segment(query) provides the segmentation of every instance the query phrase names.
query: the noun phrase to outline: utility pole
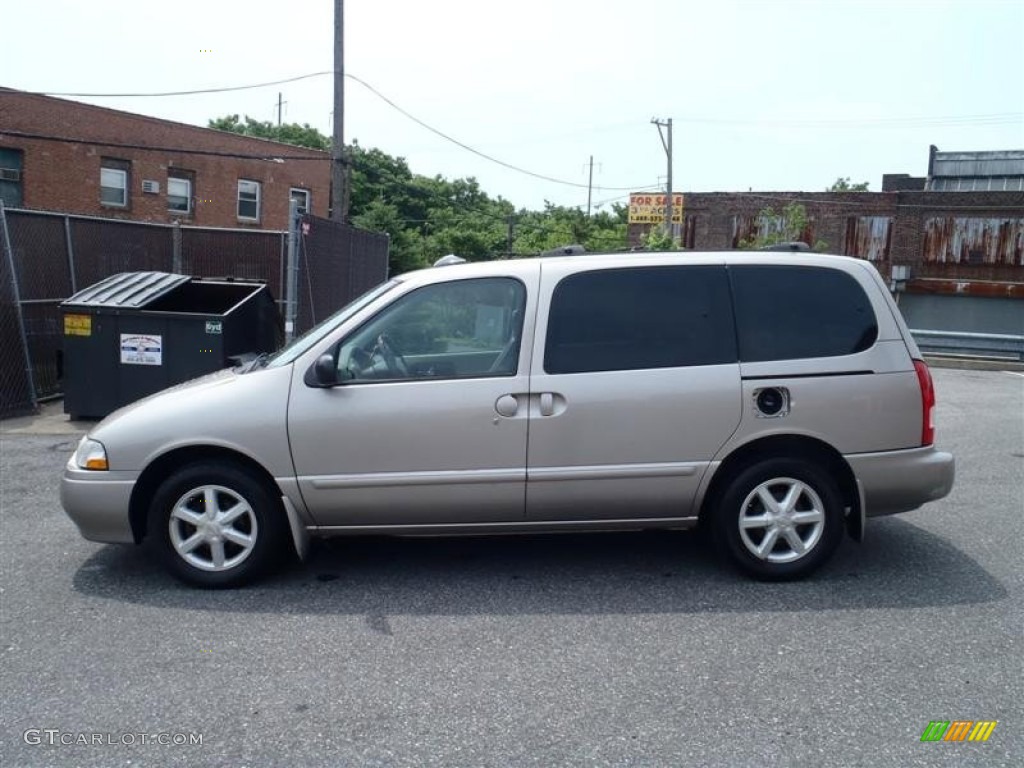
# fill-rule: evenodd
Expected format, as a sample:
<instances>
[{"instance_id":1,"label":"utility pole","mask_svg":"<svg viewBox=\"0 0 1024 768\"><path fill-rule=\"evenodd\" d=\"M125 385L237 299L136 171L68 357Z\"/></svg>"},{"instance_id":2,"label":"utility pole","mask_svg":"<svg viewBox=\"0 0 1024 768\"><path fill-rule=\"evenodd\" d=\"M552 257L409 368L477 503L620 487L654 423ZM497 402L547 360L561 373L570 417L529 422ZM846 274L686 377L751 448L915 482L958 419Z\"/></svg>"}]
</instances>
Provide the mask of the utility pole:
<instances>
[{"instance_id":1,"label":"utility pole","mask_svg":"<svg viewBox=\"0 0 1024 768\"><path fill-rule=\"evenodd\" d=\"M298 233L300 219L297 202L293 197L289 203L289 210L287 244L287 270L285 288L286 297L285 306L285 337L286 343L290 343L294 338L298 311L298 300L297 296L298 282L299 237Z\"/></svg>"},{"instance_id":2,"label":"utility pole","mask_svg":"<svg viewBox=\"0 0 1024 768\"><path fill-rule=\"evenodd\" d=\"M665 209L665 232L672 237L673 183L672 171L673 167L672 128L672 119L662 120L652 118L651 123L656 125L667 157L667 185ZM663 128L667 129L664 133Z\"/></svg>"},{"instance_id":3,"label":"utility pole","mask_svg":"<svg viewBox=\"0 0 1024 768\"><path fill-rule=\"evenodd\" d=\"M334 221L344 222L348 212L348 177L344 143L344 0L335 0L334 37L334 86L333 101L334 105L333 130L331 153L331 216Z\"/></svg>"},{"instance_id":4,"label":"utility pole","mask_svg":"<svg viewBox=\"0 0 1024 768\"><path fill-rule=\"evenodd\" d=\"M280 129L282 122L282 94L280 91L278 95L277 110L277 125Z\"/></svg>"},{"instance_id":5,"label":"utility pole","mask_svg":"<svg viewBox=\"0 0 1024 768\"><path fill-rule=\"evenodd\" d=\"M510 213L508 216L507 229L507 257L510 258L512 257L514 235L514 214Z\"/></svg>"},{"instance_id":6,"label":"utility pole","mask_svg":"<svg viewBox=\"0 0 1024 768\"><path fill-rule=\"evenodd\" d=\"M587 219L589 219L591 214L592 186L593 174L593 156L590 154L589 161L588 193L587 214Z\"/></svg>"}]
</instances>

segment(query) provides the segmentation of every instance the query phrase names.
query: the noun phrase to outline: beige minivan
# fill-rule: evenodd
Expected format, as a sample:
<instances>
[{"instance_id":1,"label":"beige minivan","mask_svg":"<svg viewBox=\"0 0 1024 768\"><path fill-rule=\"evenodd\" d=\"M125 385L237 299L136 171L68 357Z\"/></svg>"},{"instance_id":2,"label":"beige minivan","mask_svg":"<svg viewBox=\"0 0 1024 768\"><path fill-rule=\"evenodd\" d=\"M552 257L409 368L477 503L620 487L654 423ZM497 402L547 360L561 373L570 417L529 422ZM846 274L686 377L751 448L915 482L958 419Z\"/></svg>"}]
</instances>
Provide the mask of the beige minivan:
<instances>
[{"instance_id":1,"label":"beige minivan","mask_svg":"<svg viewBox=\"0 0 1024 768\"><path fill-rule=\"evenodd\" d=\"M175 576L200 587L233 587L260 575L289 551L305 557L311 537L366 534L464 534L707 526L728 558L754 578L783 579L804 576L828 560L845 532L860 540L868 517L907 511L948 495L954 479L954 459L934 448L934 392L928 368L875 267L861 260L803 253L690 253L587 255L442 266L403 275L375 288L276 354L172 388L115 412L90 431L66 466L61 489L63 506L88 540L152 544Z\"/></svg>"}]
</instances>

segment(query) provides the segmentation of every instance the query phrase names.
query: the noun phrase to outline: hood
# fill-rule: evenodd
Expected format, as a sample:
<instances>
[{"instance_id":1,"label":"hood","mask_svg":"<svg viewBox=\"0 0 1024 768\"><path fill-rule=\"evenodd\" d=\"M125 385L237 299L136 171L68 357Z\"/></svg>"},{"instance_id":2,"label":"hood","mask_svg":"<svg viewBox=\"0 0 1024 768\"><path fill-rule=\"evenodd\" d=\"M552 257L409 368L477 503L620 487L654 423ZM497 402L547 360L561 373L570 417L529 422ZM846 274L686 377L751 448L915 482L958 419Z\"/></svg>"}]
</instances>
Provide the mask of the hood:
<instances>
[{"instance_id":1,"label":"hood","mask_svg":"<svg viewBox=\"0 0 1024 768\"><path fill-rule=\"evenodd\" d=\"M151 407L155 403L160 403L171 408L176 399L187 398L200 395L203 391L213 388L232 384L239 374L234 369L226 368L170 387L137 400L110 413L91 430L90 434L95 435L106 425L120 419L138 409Z\"/></svg>"}]
</instances>

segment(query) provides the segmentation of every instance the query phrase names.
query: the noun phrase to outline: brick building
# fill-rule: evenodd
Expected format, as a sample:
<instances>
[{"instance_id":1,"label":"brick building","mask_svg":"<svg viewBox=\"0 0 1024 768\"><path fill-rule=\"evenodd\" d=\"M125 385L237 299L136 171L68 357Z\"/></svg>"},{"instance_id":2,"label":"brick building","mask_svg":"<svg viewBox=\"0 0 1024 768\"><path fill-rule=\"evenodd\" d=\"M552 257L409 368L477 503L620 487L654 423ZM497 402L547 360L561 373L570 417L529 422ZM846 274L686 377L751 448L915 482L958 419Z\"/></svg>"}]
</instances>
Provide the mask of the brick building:
<instances>
[{"instance_id":1,"label":"brick building","mask_svg":"<svg viewBox=\"0 0 1024 768\"><path fill-rule=\"evenodd\" d=\"M791 202L802 204L809 219L800 239L830 252L864 258L876 263L885 275L891 264L911 266L915 278L1012 282L1024 283L1024 151L972 152L940 152L934 145L930 149L927 177L912 177L905 174L885 174L882 192L792 192L688 193L683 196L683 222L673 226L684 247L699 250L724 250L738 248L743 240L750 240L772 227L771 218L760 215L769 207L777 214ZM629 224L630 245L639 245L640 237L655 224Z\"/></svg>"},{"instance_id":2,"label":"brick building","mask_svg":"<svg viewBox=\"0 0 1024 768\"><path fill-rule=\"evenodd\" d=\"M328 214L330 182L329 153L45 96L0 88L0 198L7 207L38 209L140 221L258 229L286 229L289 202L294 196L304 210L324 217Z\"/></svg>"},{"instance_id":3,"label":"brick building","mask_svg":"<svg viewBox=\"0 0 1024 768\"><path fill-rule=\"evenodd\" d=\"M892 284L902 295L901 310L912 328L987 334L1024 334L1024 151L982 152L941 152L931 147L927 177L885 174L882 192L824 192L684 193L682 221L672 226L684 248L707 251L736 249L746 240L780 231L780 213L790 202L802 204L808 220L798 239L828 252L862 258L874 263L883 277L900 279ZM630 245L639 246L642 235L660 223L629 224Z\"/></svg>"},{"instance_id":4,"label":"brick building","mask_svg":"<svg viewBox=\"0 0 1024 768\"><path fill-rule=\"evenodd\" d=\"M692 193L684 195L684 224L677 225L684 247L699 250L725 250L739 247L742 240L756 236L764 225L759 216L766 207L778 212L791 202L799 202L806 210L809 222L800 239L810 244L822 244L828 252L861 257L877 263L880 269L887 264L913 264L915 276L985 280L1024 281L1024 192L956 192L902 191L895 192L833 193L773 192L759 193ZM630 225L630 237L634 245L651 225Z\"/></svg>"}]
</instances>

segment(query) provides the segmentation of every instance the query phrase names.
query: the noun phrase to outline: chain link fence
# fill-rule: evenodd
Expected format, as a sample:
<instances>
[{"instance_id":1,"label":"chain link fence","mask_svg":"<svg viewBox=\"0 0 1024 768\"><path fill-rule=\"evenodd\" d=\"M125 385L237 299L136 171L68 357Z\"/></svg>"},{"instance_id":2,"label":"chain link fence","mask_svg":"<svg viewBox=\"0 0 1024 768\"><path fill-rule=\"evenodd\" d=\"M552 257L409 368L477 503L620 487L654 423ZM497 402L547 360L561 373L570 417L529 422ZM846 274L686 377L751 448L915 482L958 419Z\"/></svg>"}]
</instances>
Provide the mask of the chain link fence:
<instances>
[{"instance_id":1,"label":"chain link fence","mask_svg":"<svg viewBox=\"0 0 1024 768\"><path fill-rule=\"evenodd\" d=\"M27 412L35 408L36 400L20 307L20 298L14 274L13 252L4 214L3 204L0 200L0 416Z\"/></svg>"},{"instance_id":2,"label":"chain link fence","mask_svg":"<svg viewBox=\"0 0 1024 768\"><path fill-rule=\"evenodd\" d=\"M388 267L388 240L386 235L360 230L339 222L304 215L299 232L298 308L295 331L297 336L325 319L350 300L364 293L386 278ZM340 304L337 299L339 289L348 299Z\"/></svg>"},{"instance_id":3,"label":"chain link fence","mask_svg":"<svg viewBox=\"0 0 1024 768\"><path fill-rule=\"evenodd\" d=\"M61 395L63 331L59 305L65 298L115 273L134 271L163 271L206 277L229 277L265 282L283 310L287 261L287 232L204 228L132 222L0 207L0 418L33 411L39 400ZM299 277L297 334L304 331L387 277L388 236L366 232L333 221L307 216L303 219L298 251Z\"/></svg>"},{"instance_id":4,"label":"chain link fence","mask_svg":"<svg viewBox=\"0 0 1024 768\"><path fill-rule=\"evenodd\" d=\"M220 230L183 227L179 229L180 241L180 259L173 266L173 271L183 274L210 276L225 276L265 282L280 306L283 306L285 292L283 278L286 262L286 233L243 230Z\"/></svg>"}]
</instances>

